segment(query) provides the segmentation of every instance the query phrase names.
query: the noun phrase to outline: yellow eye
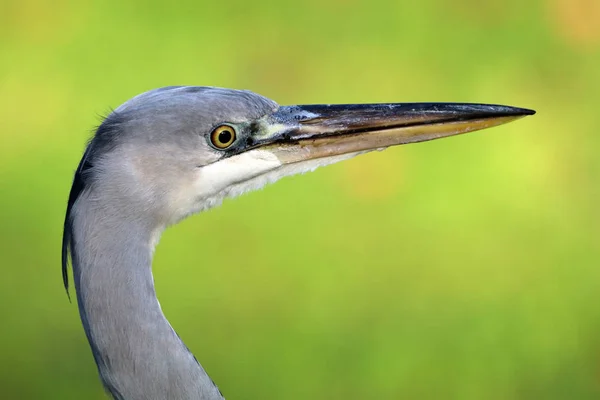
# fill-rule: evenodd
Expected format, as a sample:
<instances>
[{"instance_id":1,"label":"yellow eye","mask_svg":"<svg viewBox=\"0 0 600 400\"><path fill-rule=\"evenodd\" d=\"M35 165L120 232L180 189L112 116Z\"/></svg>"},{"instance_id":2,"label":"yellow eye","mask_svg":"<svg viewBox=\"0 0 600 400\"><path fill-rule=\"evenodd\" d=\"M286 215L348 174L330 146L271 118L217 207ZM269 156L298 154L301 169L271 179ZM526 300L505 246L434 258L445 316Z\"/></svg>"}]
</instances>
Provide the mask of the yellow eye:
<instances>
[{"instance_id":1,"label":"yellow eye","mask_svg":"<svg viewBox=\"0 0 600 400\"><path fill-rule=\"evenodd\" d=\"M236 133L235 129L231 126L227 125L220 125L211 132L210 138L211 142L216 148L221 149L225 149L233 144L236 138Z\"/></svg>"}]
</instances>

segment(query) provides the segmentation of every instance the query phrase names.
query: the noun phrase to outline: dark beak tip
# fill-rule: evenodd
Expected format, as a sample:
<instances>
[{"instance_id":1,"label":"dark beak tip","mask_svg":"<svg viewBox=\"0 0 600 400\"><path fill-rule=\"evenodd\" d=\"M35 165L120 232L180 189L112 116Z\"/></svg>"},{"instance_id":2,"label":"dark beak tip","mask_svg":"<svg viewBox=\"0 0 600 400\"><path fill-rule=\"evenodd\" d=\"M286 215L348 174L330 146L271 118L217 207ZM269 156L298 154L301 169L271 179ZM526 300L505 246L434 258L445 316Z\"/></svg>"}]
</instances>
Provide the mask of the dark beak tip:
<instances>
[{"instance_id":1,"label":"dark beak tip","mask_svg":"<svg viewBox=\"0 0 600 400\"><path fill-rule=\"evenodd\" d=\"M487 114L491 117L497 116L500 117L506 116L508 117L513 116L517 117L533 115L537 112L534 110L525 108L509 106L499 105L477 105L478 110L473 113L476 114L480 113Z\"/></svg>"},{"instance_id":2,"label":"dark beak tip","mask_svg":"<svg viewBox=\"0 0 600 400\"><path fill-rule=\"evenodd\" d=\"M520 108L516 108L518 115L525 115L523 116L530 115L535 115L536 113L536 111L532 109Z\"/></svg>"},{"instance_id":3,"label":"dark beak tip","mask_svg":"<svg viewBox=\"0 0 600 400\"><path fill-rule=\"evenodd\" d=\"M466 117L474 117L481 116L485 118L491 118L514 117L516 118L528 116L536 114L536 110L518 107L499 105L477 105L477 109L472 111L472 113L467 112L465 113Z\"/></svg>"}]
</instances>

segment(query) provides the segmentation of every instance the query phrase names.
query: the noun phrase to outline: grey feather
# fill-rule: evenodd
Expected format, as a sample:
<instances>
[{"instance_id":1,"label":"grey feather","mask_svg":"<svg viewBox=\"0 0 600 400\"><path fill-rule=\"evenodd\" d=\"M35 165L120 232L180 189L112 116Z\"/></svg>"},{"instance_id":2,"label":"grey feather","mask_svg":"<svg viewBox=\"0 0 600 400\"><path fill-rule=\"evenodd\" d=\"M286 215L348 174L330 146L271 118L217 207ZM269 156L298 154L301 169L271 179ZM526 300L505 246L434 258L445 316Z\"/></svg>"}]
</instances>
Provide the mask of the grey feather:
<instances>
[{"instance_id":1,"label":"grey feather","mask_svg":"<svg viewBox=\"0 0 600 400\"><path fill-rule=\"evenodd\" d=\"M89 144L75 173L64 224L62 262L64 285L68 292L68 263L70 254L80 314L101 378L109 394L115 399L135 400L194 399L222 399L221 393L166 320L156 299L151 269L152 251L162 230L186 215L173 215L164 197L191 178L194 169L224 157L223 153L210 149L205 137L214 125L223 121L238 122L250 121L272 112L277 106L274 102L251 92L207 87L170 87L150 91L134 98L116 109L101 124Z\"/></svg>"}]
</instances>

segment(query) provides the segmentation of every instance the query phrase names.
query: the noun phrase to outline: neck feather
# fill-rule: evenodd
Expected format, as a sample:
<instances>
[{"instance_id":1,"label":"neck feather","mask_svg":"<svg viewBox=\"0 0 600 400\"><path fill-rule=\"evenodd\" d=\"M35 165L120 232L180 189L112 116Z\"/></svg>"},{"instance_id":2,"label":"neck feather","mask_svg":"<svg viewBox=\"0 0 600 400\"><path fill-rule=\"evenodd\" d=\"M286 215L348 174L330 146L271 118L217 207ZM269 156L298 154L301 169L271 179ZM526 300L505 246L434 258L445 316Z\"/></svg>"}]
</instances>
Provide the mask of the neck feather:
<instances>
[{"instance_id":1,"label":"neck feather","mask_svg":"<svg viewBox=\"0 0 600 400\"><path fill-rule=\"evenodd\" d=\"M139 399L223 399L218 389L172 329L162 312L156 296L151 269L153 245L161 231L126 213L121 215L108 205L84 192L75 205L73 215L73 262L74 278L81 318L103 382L111 395L116 399L134 400Z\"/></svg>"}]
</instances>

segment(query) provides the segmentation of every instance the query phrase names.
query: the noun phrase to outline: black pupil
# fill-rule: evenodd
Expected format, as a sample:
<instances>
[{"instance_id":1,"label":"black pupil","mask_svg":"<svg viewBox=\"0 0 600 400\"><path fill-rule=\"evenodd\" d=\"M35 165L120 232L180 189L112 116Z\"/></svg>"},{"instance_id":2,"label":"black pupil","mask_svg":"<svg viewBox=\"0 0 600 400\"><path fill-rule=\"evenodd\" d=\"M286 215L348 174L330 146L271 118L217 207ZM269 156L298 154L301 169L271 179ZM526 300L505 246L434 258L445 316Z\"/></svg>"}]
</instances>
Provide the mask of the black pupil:
<instances>
[{"instance_id":1,"label":"black pupil","mask_svg":"<svg viewBox=\"0 0 600 400\"><path fill-rule=\"evenodd\" d=\"M218 133L218 139L220 143L226 144L230 142L232 138L232 133L229 129L225 129Z\"/></svg>"}]
</instances>

